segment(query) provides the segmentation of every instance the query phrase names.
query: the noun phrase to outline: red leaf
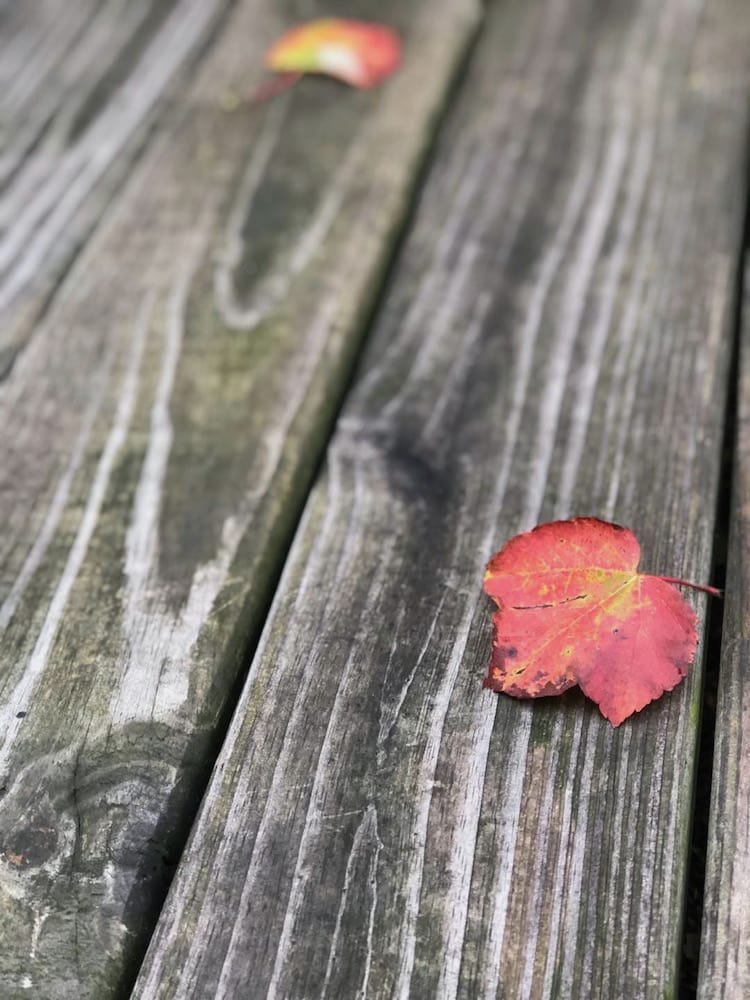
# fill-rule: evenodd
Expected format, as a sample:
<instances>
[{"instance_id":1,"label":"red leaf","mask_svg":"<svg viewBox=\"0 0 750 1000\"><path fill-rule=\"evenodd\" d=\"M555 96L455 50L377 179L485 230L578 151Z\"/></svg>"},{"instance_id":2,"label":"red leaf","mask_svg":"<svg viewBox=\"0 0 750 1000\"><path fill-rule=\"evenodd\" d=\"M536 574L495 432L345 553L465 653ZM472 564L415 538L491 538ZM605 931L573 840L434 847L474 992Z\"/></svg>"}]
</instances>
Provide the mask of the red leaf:
<instances>
[{"instance_id":1,"label":"red leaf","mask_svg":"<svg viewBox=\"0 0 750 1000\"><path fill-rule=\"evenodd\" d=\"M288 73L322 73L333 76L355 87L362 88L372 87L394 71L400 62L401 44L398 35L386 26L348 19L328 18L307 23L294 28L277 40L266 55L266 66L273 71Z\"/></svg>"},{"instance_id":2,"label":"red leaf","mask_svg":"<svg viewBox=\"0 0 750 1000\"><path fill-rule=\"evenodd\" d=\"M693 660L697 641L695 613L672 584L697 585L636 572L641 549L631 530L593 518L580 518L541 525L510 540L488 563L484 588L499 606L493 618L493 656L483 686L521 699L557 695L578 684L614 726L681 682ZM696 587L716 595L715 588Z\"/></svg>"}]
</instances>

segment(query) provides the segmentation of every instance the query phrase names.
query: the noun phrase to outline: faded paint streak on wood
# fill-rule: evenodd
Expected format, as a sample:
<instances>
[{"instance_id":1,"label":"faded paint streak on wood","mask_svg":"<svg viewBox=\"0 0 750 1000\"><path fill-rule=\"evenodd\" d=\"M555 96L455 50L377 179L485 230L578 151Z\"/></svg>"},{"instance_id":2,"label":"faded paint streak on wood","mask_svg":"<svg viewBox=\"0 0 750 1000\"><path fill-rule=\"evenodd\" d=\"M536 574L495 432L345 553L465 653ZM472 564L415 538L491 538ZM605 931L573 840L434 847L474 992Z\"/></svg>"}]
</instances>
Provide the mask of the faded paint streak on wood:
<instances>
[{"instance_id":1,"label":"faded paint streak on wood","mask_svg":"<svg viewBox=\"0 0 750 1000\"><path fill-rule=\"evenodd\" d=\"M384 87L361 94L328 81L306 80L296 91L261 109L236 102L257 83L264 45L299 16L298 5L249 0L232 5L190 82L168 107L137 164L130 141L227 4L176 1L156 15L147 4L127 5L122 35L138 33L141 55L121 67L127 78L87 110L86 124L60 143L60 165L25 161L13 178L50 168L26 201L6 205L22 254L0 241L9 268L0 278L0 300L28 267L41 282L20 291L23 308L39 318L30 337L12 334L12 361L0 386L0 521L0 942L3 952L0 993L50 998L109 997L134 975L205 777L215 729L243 663L243 650L259 629L271 585L309 485L440 109L478 17L474 0L441 0L427 11L357 2L355 15L391 17L408 42L405 65ZM92 13L83 1L58 39L27 26L62 74L73 73L87 52L117 33L119 4ZM48 94L41 69L19 60L4 100L19 96L7 129L19 141L23 107L48 100L52 115L80 115L83 95ZM89 231L82 218L99 223L49 302L48 283L63 258L46 254L61 226L75 244ZM373 812L359 816L362 863L368 871L379 828ZM102 185L110 167L131 173L104 216ZM6 51L26 44L22 21ZM45 122L39 119L39 149L48 144ZM335 996L338 968L331 968L329 989ZM360 860L353 858L350 878L359 878Z\"/></svg>"},{"instance_id":2,"label":"faded paint streak on wood","mask_svg":"<svg viewBox=\"0 0 750 1000\"><path fill-rule=\"evenodd\" d=\"M737 426L733 474L733 494L728 546L728 559L714 752L714 760L698 994L702 1000L720 996L735 1000L746 997L750 988L750 956L747 945L750 928L750 706L748 702L747 664L750 659L750 639L747 628L750 594L750 260L747 256L744 270Z\"/></svg>"},{"instance_id":3,"label":"faded paint streak on wood","mask_svg":"<svg viewBox=\"0 0 750 1000\"><path fill-rule=\"evenodd\" d=\"M647 568L708 578L728 365L734 268L739 242L750 11L737 0L712 5L650 0L609 9L585 0L519 3L492 5L468 78L438 147L414 225L301 526L222 754L135 990L138 1000L239 996L250 980L257 997L333 995L374 997L651 997L675 992L701 665L680 689L615 731L577 693L533 705L481 692L489 649L489 610L480 592L484 561L506 537L542 519L590 512L631 524L642 538ZM703 623L705 599L692 596Z\"/></svg>"}]
</instances>

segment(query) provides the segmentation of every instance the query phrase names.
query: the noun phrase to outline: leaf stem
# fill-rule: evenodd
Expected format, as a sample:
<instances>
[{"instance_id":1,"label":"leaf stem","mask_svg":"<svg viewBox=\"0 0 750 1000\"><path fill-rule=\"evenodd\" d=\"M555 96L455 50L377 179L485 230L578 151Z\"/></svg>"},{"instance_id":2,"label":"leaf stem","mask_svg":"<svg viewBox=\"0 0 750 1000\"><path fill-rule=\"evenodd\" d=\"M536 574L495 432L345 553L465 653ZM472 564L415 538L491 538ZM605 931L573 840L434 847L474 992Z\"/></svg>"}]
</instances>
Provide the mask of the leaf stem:
<instances>
[{"instance_id":1,"label":"leaf stem","mask_svg":"<svg viewBox=\"0 0 750 1000\"><path fill-rule=\"evenodd\" d=\"M253 106L263 103L280 94L290 89L301 77L303 73L294 71L278 74L266 81L262 82L254 92L249 95L248 102Z\"/></svg>"},{"instance_id":2,"label":"leaf stem","mask_svg":"<svg viewBox=\"0 0 750 1000\"><path fill-rule=\"evenodd\" d=\"M715 597L723 598L723 591L717 588L710 586L697 584L692 582L681 579L663 576L657 577L667 583L676 585L689 587L703 592Z\"/></svg>"}]
</instances>

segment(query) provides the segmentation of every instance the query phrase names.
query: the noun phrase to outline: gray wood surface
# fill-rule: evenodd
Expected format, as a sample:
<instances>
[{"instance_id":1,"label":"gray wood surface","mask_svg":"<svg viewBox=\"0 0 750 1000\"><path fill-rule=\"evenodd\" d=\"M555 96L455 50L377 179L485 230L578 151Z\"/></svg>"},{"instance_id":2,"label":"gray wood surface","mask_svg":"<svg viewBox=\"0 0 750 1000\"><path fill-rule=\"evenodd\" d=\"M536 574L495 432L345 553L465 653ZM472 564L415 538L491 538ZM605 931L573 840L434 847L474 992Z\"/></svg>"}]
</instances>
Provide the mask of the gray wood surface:
<instances>
[{"instance_id":1,"label":"gray wood surface","mask_svg":"<svg viewBox=\"0 0 750 1000\"><path fill-rule=\"evenodd\" d=\"M579 693L530 705L481 691L489 653L491 607L480 591L485 560L510 534L556 516L594 514L629 524L642 540L644 569L706 581L710 571L720 446L730 351L733 284L741 229L750 10L744 0L643 0L633 4L510 0L492 4L459 102L441 136L414 226L306 512L232 725L134 993L138 999L260 997L662 998L675 995L703 653L682 686L615 731ZM703 634L706 599L690 594L698 613Z\"/></svg>"},{"instance_id":2,"label":"gray wood surface","mask_svg":"<svg viewBox=\"0 0 750 1000\"><path fill-rule=\"evenodd\" d=\"M29 3L7 3L0 6L0 379L13 363L67 268L133 164L159 109L184 83L229 4L229 0L73 0L35 0Z\"/></svg>"},{"instance_id":3,"label":"gray wood surface","mask_svg":"<svg viewBox=\"0 0 750 1000\"><path fill-rule=\"evenodd\" d=\"M719 679L709 830L698 995L703 1000L724 997L728 1000L742 1000L750 994L750 737L747 667L750 662L750 487L750 258L745 266L738 396L737 435L733 467L733 492L728 545L728 559Z\"/></svg>"},{"instance_id":4,"label":"gray wood surface","mask_svg":"<svg viewBox=\"0 0 750 1000\"><path fill-rule=\"evenodd\" d=\"M51 80L38 86L64 117L78 113L88 91L97 96L89 124L60 137L60 163L48 162L46 131L18 177L50 168L51 229L35 209L8 203L13 225L41 226L21 244L34 273L17 306L37 320L26 329L9 319L9 352L0 383L0 948L0 996L105 1000L133 977L210 768L216 727L235 696L248 642L256 636L396 237L408 209L420 165L478 15L474 0L443 0L426 6L359 2L347 5L246 0L230 5L204 0L169 4L21 5L49 25L34 44L56 50ZM312 78L266 107L242 104L260 79L262 52L289 24L346 6L349 13L390 20L405 34L406 62L394 77L378 89L361 94L330 81ZM189 63L191 75L182 74L138 158L125 151L127 121L138 132L168 76ZM109 78L99 46L117 63L117 24L124 52L140 20L155 30L139 44L151 53L153 80L133 51ZM102 66L83 70L80 99L55 93L54 76L73 72L83 43L99 52ZM102 191L108 158L127 176L109 205ZM80 32L67 48L55 34L64 12L66 32ZM6 46L13 52L27 39L19 25ZM89 240L83 216L97 224Z\"/></svg>"}]
</instances>

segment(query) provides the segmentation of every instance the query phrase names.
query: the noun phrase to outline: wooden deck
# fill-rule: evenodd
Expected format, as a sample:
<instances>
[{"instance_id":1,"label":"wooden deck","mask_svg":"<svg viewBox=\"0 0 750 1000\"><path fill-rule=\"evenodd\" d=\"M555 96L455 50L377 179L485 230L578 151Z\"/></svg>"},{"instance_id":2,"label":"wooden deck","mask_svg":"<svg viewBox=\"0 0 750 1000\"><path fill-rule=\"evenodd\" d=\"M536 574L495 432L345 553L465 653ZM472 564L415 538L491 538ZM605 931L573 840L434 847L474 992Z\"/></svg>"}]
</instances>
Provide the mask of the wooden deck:
<instances>
[{"instance_id":1,"label":"wooden deck","mask_svg":"<svg viewBox=\"0 0 750 1000\"><path fill-rule=\"evenodd\" d=\"M0 994L9 1000L448 998L645 1000L750 997L750 264L743 280L750 112L750 6L746 0L432 0L426 3L297 0L42 0L0 6ZM481 691L489 655L491 606L480 590L485 560L508 537L545 519L590 513L631 526L642 541L645 570L727 585L725 606L688 594L699 615L700 653L686 683L615 730L576 692L530 704ZM259 80L263 49L288 25L331 12L389 22L403 34L406 60L392 80L366 93L314 78L260 108L243 100Z\"/></svg>"}]
</instances>

